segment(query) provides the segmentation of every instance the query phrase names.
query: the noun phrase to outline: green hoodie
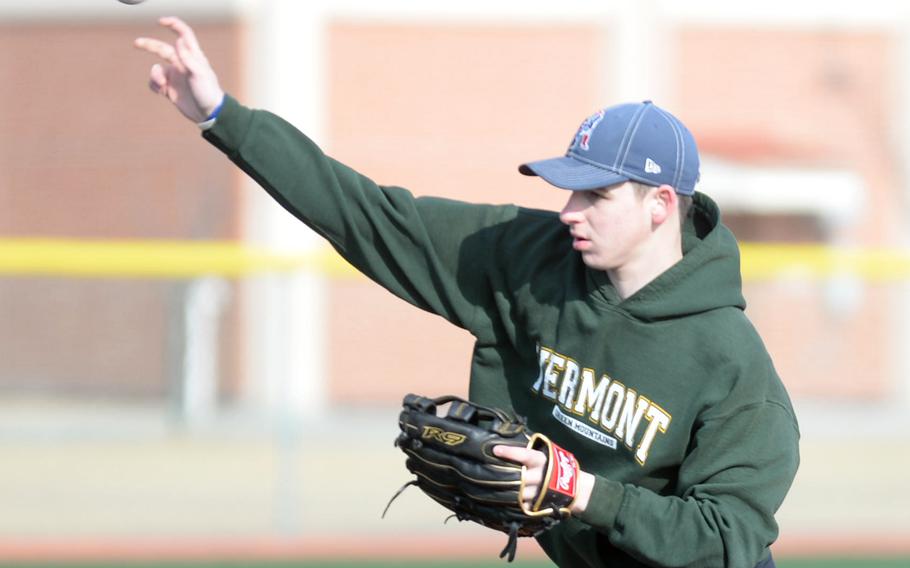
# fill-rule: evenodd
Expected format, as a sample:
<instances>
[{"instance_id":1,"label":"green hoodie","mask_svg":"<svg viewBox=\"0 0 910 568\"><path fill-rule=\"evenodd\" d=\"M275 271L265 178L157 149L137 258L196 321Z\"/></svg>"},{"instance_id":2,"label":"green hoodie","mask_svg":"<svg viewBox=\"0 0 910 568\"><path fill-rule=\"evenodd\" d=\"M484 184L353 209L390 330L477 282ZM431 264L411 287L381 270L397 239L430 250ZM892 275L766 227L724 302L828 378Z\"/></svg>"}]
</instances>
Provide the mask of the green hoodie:
<instances>
[{"instance_id":1,"label":"green hoodie","mask_svg":"<svg viewBox=\"0 0 910 568\"><path fill-rule=\"evenodd\" d=\"M583 470L596 476L593 493L585 512L560 524L537 539L550 557L563 567L644 566L752 567L765 557L778 532L774 514L789 489L798 465L798 428L789 398L756 331L743 313L738 247L732 234L720 223L717 207L704 195L696 194L694 218L684 233L684 258L628 299L619 299L605 272L586 268L556 213L512 206L479 205L438 198L416 198L402 188L381 186L327 156L293 126L268 112L249 110L228 96L216 124L203 134L295 216L326 238L352 265L396 295L469 331L476 339L471 368L470 398L486 404L510 408L527 417L529 424L575 454Z\"/></svg>"}]
</instances>

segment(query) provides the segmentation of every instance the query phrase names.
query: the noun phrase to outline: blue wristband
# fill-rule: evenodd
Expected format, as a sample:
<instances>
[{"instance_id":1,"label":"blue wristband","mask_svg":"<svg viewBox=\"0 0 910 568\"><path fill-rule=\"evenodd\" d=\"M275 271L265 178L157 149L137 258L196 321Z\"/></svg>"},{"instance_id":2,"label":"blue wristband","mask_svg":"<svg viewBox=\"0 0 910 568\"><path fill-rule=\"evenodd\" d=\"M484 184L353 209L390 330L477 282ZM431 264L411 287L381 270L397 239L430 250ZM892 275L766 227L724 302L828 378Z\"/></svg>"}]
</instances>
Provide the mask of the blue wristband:
<instances>
[{"instance_id":1,"label":"blue wristband","mask_svg":"<svg viewBox=\"0 0 910 568\"><path fill-rule=\"evenodd\" d=\"M220 113L223 107L224 103L224 97L219 104L205 120L204 122L207 122L216 119Z\"/></svg>"}]
</instances>

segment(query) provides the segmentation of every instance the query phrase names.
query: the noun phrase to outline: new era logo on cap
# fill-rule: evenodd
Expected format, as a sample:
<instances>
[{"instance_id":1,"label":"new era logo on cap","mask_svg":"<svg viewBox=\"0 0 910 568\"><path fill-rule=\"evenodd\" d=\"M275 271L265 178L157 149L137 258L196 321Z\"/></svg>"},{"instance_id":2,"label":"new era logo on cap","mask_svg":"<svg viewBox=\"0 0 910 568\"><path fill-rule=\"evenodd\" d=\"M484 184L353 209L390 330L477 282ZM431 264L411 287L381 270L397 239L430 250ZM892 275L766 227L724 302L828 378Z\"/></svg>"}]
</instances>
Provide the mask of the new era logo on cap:
<instances>
[{"instance_id":1,"label":"new era logo on cap","mask_svg":"<svg viewBox=\"0 0 910 568\"><path fill-rule=\"evenodd\" d=\"M565 156L523 164L518 168L524 175L538 175L557 187L572 190L591 190L631 180L653 186L670 185L681 195L693 195L699 175L699 157L694 139L689 131L677 118L649 101L639 103L623 104L604 109L587 118L578 129Z\"/></svg>"}]
</instances>

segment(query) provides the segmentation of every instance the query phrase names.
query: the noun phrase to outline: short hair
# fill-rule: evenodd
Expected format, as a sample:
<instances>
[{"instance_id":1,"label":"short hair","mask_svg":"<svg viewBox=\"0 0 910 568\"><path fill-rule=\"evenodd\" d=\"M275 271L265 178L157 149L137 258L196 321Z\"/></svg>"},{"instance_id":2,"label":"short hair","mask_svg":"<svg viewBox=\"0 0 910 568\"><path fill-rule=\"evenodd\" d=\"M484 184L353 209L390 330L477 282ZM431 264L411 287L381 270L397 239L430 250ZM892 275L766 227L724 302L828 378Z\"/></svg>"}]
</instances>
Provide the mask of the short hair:
<instances>
[{"instance_id":1,"label":"short hair","mask_svg":"<svg viewBox=\"0 0 910 568\"><path fill-rule=\"evenodd\" d=\"M677 193L678 203L678 210L680 221L680 229L683 230L688 219L693 213L693 197L688 195L682 195ZM630 181L639 199L643 199L648 192L656 186L649 185L631 180Z\"/></svg>"}]
</instances>

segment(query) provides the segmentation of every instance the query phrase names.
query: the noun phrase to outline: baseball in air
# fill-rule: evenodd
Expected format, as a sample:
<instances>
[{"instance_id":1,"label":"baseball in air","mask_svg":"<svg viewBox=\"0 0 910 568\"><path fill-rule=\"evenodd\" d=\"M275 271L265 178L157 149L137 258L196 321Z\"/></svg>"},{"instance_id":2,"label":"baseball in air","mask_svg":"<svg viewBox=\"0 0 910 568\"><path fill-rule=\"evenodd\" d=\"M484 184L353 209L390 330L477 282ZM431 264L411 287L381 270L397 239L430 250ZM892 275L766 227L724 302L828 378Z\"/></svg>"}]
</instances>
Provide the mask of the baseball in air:
<instances>
[{"instance_id":1,"label":"baseball in air","mask_svg":"<svg viewBox=\"0 0 910 568\"><path fill-rule=\"evenodd\" d=\"M130 5L134 5L139 4L145 1L146 0L117 0L121 3Z\"/></svg>"}]
</instances>

